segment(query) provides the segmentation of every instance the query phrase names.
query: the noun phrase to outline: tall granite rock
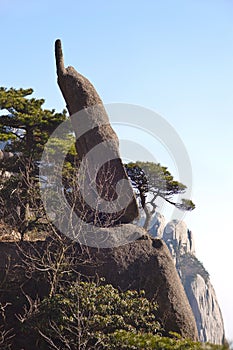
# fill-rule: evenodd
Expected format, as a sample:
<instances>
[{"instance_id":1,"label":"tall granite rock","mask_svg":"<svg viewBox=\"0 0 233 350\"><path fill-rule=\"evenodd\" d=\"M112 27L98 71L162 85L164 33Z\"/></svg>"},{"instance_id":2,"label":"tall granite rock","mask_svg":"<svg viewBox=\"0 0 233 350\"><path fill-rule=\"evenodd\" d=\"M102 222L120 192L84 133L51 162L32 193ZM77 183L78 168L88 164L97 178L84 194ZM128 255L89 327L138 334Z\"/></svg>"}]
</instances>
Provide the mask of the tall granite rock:
<instances>
[{"instance_id":1,"label":"tall granite rock","mask_svg":"<svg viewBox=\"0 0 233 350\"><path fill-rule=\"evenodd\" d=\"M187 227L185 223L174 220L166 225L163 232L162 238L166 243L170 251L173 260L183 285L190 304L195 318L199 336L199 340L203 342L210 342L216 344L223 344L225 340L224 324L221 312L214 289L210 281L209 275L201 262L195 257L195 247L193 234ZM153 236L157 236L156 227L152 227L150 231ZM161 214L158 214L158 221L161 223ZM158 234L161 238L161 233L159 230ZM154 218L155 223L158 222Z\"/></svg>"},{"instance_id":2,"label":"tall granite rock","mask_svg":"<svg viewBox=\"0 0 233 350\"><path fill-rule=\"evenodd\" d=\"M96 234L105 236L106 232L114 240L121 235L129 237L133 236L133 242L129 238L127 243L121 246L112 241L110 245L108 240L108 245L112 248L100 250L109 246L99 246L97 251L93 248L89 252L91 256L101 262L100 267L93 270L94 275L104 276L107 282L123 290L130 289L144 289L148 298L155 298L159 305L159 318L163 325L166 332L172 331L179 332L182 336L197 340L197 331L195 321L190 306L166 245L159 239L151 240L144 230L144 236L137 226L129 223L138 218L138 207L130 182L124 187L126 181L121 185L122 180L128 180L124 167L120 158L118 140L117 136L110 125L108 117L100 98L92 84L72 67L65 68L60 40L56 40L55 49L58 83L68 108L76 138L76 149L82 163L85 159L88 170L84 175L90 192L87 196L95 201L96 192L106 201L117 201L119 194L130 203L120 211L107 216L108 222L103 221L104 213L98 212L98 221L101 226ZM86 276L91 273L92 268L82 271ZM93 212L94 218L90 216L89 220L94 223L97 212ZM96 176L94 180L96 187L92 189L93 177L93 171ZM101 146L98 152L93 152L97 147ZM84 208L84 212L90 209L88 205ZM98 246L91 243L88 247L96 247ZM99 155L103 156L99 164Z\"/></svg>"},{"instance_id":3,"label":"tall granite rock","mask_svg":"<svg viewBox=\"0 0 233 350\"><path fill-rule=\"evenodd\" d=\"M119 223L131 223L138 215L138 208L131 184L126 173L120 157L119 150L118 137L111 127L107 113L101 100L94 87L89 80L80 74L72 67L65 68L64 64L61 41L57 40L55 44L55 51L58 81L59 86L67 105L67 108L70 114L72 124L76 137L76 149L81 162L83 172L83 176L86 185L82 187L88 191L84 196L81 190L79 197L83 197L79 205L83 207L82 212L83 216L87 222L97 222L101 226L113 226Z\"/></svg>"}]
</instances>

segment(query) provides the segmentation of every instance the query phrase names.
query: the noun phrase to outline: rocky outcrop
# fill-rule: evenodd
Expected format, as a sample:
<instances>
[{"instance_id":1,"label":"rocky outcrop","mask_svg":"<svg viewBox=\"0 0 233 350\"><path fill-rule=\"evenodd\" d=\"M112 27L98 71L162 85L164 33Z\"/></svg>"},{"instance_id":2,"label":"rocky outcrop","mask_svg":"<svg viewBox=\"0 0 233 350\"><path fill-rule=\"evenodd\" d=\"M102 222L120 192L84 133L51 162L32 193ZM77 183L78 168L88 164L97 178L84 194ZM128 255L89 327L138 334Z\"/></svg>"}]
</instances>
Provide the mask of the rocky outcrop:
<instances>
[{"instance_id":1,"label":"rocky outcrop","mask_svg":"<svg viewBox=\"0 0 233 350\"><path fill-rule=\"evenodd\" d=\"M217 344L223 344L225 340L224 324L221 312L214 289L210 281L209 275L201 262L195 257L195 247L193 234L187 227L185 223L174 220L166 225L163 232L162 239L166 242L183 285L190 304L195 318L199 336L199 340L203 342L209 342ZM151 229L151 233L156 237L156 229L155 227ZM161 234L159 231L159 235L161 238Z\"/></svg>"},{"instance_id":2,"label":"rocky outcrop","mask_svg":"<svg viewBox=\"0 0 233 350\"><path fill-rule=\"evenodd\" d=\"M214 289L209 279L203 278L200 274L196 274L196 276L189 280L188 276L185 276L184 285L190 304L194 313L198 330L199 336L200 341L205 342L207 341L216 344L224 344L225 340L225 336L222 316L221 312Z\"/></svg>"},{"instance_id":3,"label":"rocky outcrop","mask_svg":"<svg viewBox=\"0 0 233 350\"><path fill-rule=\"evenodd\" d=\"M166 225L162 236L163 240L165 241L171 253L175 263L177 265L180 256L181 256L188 253L196 255L195 254L195 248L193 236L192 232L188 229L186 225L183 221L173 220Z\"/></svg>"},{"instance_id":4,"label":"rocky outcrop","mask_svg":"<svg viewBox=\"0 0 233 350\"><path fill-rule=\"evenodd\" d=\"M156 300L158 304L158 319L161 323L164 329L164 334L168 336L170 331L177 332L186 338L197 339L198 336L194 317L183 287L176 270L167 247L165 243L159 239L152 239L146 234L137 240L119 247L106 249L88 248L85 251L84 247L76 243L72 249L73 259L79 263L75 267L76 271L89 278L98 276L105 278L105 282L114 286L122 291L130 289L144 290L147 298ZM45 274L38 271L39 275L27 272L29 264L25 271L21 262L23 252L24 256L30 256L36 252L38 259L38 254L44 254L50 248L49 256L51 256L51 251L56 250L56 245L53 249L53 241L48 240L44 242L21 242L18 246L14 243L0 243L0 275L1 279L7 282L8 288L11 288L13 294L17 296L24 290L24 300L26 294L33 298L37 295L40 298L46 295L47 285ZM9 298L9 289L1 297L1 302L7 302ZM20 310L14 311L11 317L15 318L15 313L20 313ZM69 259L71 253L68 249ZM6 266L8 266L7 275L6 274ZM16 303L20 308L20 302Z\"/></svg>"},{"instance_id":5,"label":"rocky outcrop","mask_svg":"<svg viewBox=\"0 0 233 350\"><path fill-rule=\"evenodd\" d=\"M180 257L177 269L181 277L181 279L194 314L199 335L200 342L210 342L216 344L223 344L225 341L225 335L223 319L214 289L210 281L209 275L201 262L192 254L188 253L181 256Z\"/></svg>"},{"instance_id":6,"label":"rocky outcrop","mask_svg":"<svg viewBox=\"0 0 233 350\"><path fill-rule=\"evenodd\" d=\"M150 220L148 229L149 231L152 236L158 238L162 238L163 236L164 229L166 225L164 216L158 212L156 212L156 215L153 215ZM135 219L135 224L142 227L144 226L146 220L146 216L144 210L140 208L139 217L136 221Z\"/></svg>"},{"instance_id":7,"label":"rocky outcrop","mask_svg":"<svg viewBox=\"0 0 233 350\"><path fill-rule=\"evenodd\" d=\"M159 239L152 239L147 236L123 246L99 251L91 250L91 254L94 252L95 261L101 261L101 266L94 268L93 272L105 277L106 281L116 287L123 291L129 289L144 290L147 298L156 300L158 304L158 316L167 335L171 331L179 333L184 337L189 337L192 339L197 339L197 332L194 318L184 290L175 268L168 249L163 241ZM83 271L85 275L89 275L91 270L86 267Z\"/></svg>"},{"instance_id":8,"label":"rocky outcrop","mask_svg":"<svg viewBox=\"0 0 233 350\"><path fill-rule=\"evenodd\" d=\"M76 137L76 149L82 163L79 171L83 170L83 173L78 175L86 180L82 190L87 188L87 193L80 192L79 196L83 198L79 204L82 209L83 218L89 222L97 222L102 226L113 226L120 223L131 223L138 215L138 208L131 184L128 178L120 158L119 149L118 138L110 124L109 119L103 104L93 85L85 77L80 74L72 67L65 68L64 64L61 43L58 39L55 45L56 62L57 68L58 84L65 100L70 114L72 124Z\"/></svg>"},{"instance_id":9,"label":"rocky outcrop","mask_svg":"<svg viewBox=\"0 0 233 350\"><path fill-rule=\"evenodd\" d=\"M96 238L91 235L94 243L88 243L92 263L96 258L95 268L84 266L82 272L86 275L95 275L104 276L107 282L122 290L133 289L144 289L148 298L155 298L159 306L159 318L167 334L171 331L180 333L183 337L197 338L197 332L194 318L183 288L167 248L162 240L148 238L146 230L144 236L140 234L134 225L130 226L125 225L139 216L136 200L133 194L132 186L129 182L123 181L124 188L121 186L122 180L128 180L126 173L119 155L118 138L110 125L108 117L100 98L92 84L72 67L65 68L60 40L57 40L55 46L56 63L57 67L58 84L66 101L72 124L76 137L76 149L80 158L81 162L85 159L88 170L83 177L89 186L89 192L88 197L95 201L96 191L106 201L115 201L120 202L120 195L126 200L130 199L128 205L124 206L122 212L112 213L106 224L103 220L103 213L97 213L100 226L113 226L111 227L102 227L98 230ZM117 241L121 237L133 237L134 241L128 240L127 244L121 245L115 242L114 237ZM91 187L92 181L88 177L94 173L96 177L97 191ZM94 245L99 235L103 235L103 245ZM111 244L104 245L109 234L112 239ZM92 222L96 222L96 211L93 218L88 219ZM103 159L99 164L99 154ZM158 233L161 225L157 224ZM137 241L135 234L140 236ZM92 152L97 148L99 152ZM124 225L117 225L122 222ZM90 248L95 246L99 248Z\"/></svg>"}]
</instances>

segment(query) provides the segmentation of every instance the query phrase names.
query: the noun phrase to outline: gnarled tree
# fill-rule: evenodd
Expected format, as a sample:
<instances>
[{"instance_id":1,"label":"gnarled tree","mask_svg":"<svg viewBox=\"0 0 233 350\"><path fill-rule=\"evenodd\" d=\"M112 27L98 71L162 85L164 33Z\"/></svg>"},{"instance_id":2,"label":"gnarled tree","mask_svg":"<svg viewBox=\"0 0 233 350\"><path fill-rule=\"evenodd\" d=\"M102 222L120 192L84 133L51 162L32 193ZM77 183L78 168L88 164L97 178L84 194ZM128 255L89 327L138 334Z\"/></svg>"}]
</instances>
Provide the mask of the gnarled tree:
<instances>
[{"instance_id":1,"label":"gnarled tree","mask_svg":"<svg viewBox=\"0 0 233 350\"><path fill-rule=\"evenodd\" d=\"M185 193L187 187L183 184L175 180L171 174L165 166L162 166L158 163L136 161L138 162L125 164L126 170L128 175L131 180L133 186L140 200L141 207L142 207L146 215L146 219L144 224L144 228L148 229L152 216L155 212L157 207L156 201L158 197L162 198L168 203L172 205L181 210L190 211L195 208L195 204L191 200L187 199L182 199L181 202L175 202L173 198L175 195Z\"/></svg>"}]
</instances>

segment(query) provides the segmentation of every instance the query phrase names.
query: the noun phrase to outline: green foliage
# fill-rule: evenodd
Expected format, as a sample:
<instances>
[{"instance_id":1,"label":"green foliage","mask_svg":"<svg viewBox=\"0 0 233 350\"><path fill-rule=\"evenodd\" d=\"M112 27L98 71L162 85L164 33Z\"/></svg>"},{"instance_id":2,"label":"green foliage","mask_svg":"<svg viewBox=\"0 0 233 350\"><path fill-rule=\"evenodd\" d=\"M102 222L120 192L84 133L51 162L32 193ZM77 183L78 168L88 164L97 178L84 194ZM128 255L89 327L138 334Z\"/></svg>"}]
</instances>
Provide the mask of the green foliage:
<instances>
[{"instance_id":1,"label":"green foliage","mask_svg":"<svg viewBox=\"0 0 233 350\"><path fill-rule=\"evenodd\" d=\"M62 289L59 293L50 298L43 300L38 311L28 323L27 329L29 333L36 327L43 336L50 339L59 346L65 346L66 340L71 349L79 349L82 344L104 344L108 338L107 336L119 330L124 330L128 332L146 332L151 334L155 334L160 330L160 326L156 319L157 304L145 298L144 292L129 291L121 293L111 285L98 285L93 282L79 282Z\"/></svg>"},{"instance_id":2,"label":"green foliage","mask_svg":"<svg viewBox=\"0 0 233 350\"><path fill-rule=\"evenodd\" d=\"M16 226L22 235L36 225L41 223L38 222L43 215L43 207L40 200L39 183L38 178L40 162L44 146L51 134L57 127L62 122L67 119L65 110L61 113L57 113L53 110L43 109L44 99L28 98L34 91L31 89L16 89L12 88L8 89L0 87L0 109L2 112L0 115L0 141L7 141L5 151L13 153L13 157L4 159L1 163L0 192L0 214L9 225ZM68 125L59 139L54 139L54 152L61 153L67 140L73 137L71 133L71 125ZM68 170L76 154L74 146L69 153L65 166ZM3 176L7 171L10 177Z\"/></svg>"},{"instance_id":3,"label":"green foliage","mask_svg":"<svg viewBox=\"0 0 233 350\"><path fill-rule=\"evenodd\" d=\"M125 168L130 179L133 187L138 193L140 197L142 206L144 209L147 194L149 191L149 182L147 177L144 171L141 166L137 163L131 163L125 164Z\"/></svg>"},{"instance_id":4,"label":"green foliage","mask_svg":"<svg viewBox=\"0 0 233 350\"><path fill-rule=\"evenodd\" d=\"M181 204L171 202L171 200L174 195L184 193L186 190L186 186L179 182L175 180L166 167L160 165L152 162L142 162L138 161L135 163L130 163L125 165L127 172L129 176L132 181L133 186L141 193L145 196L149 192L153 194L153 203L157 197L161 197L170 203L180 207L180 209L189 210L194 209L194 204L191 205L190 201L186 199L183 199Z\"/></svg>"},{"instance_id":5,"label":"green foliage","mask_svg":"<svg viewBox=\"0 0 233 350\"><path fill-rule=\"evenodd\" d=\"M155 211L157 206L156 203L156 199L159 197L163 198L165 201L181 210L189 211L194 209L195 207L194 203L190 200L186 199L182 199L180 203L174 202L172 198L176 195L185 193L186 189L185 185L175 180L171 174L166 167L162 166L158 163L137 161L136 163L130 163L125 165L126 170L129 177L135 190L137 195L139 196L142 208L144 209L147 217L146 223L147 229L149 224L150 218ZM148 209L150 206L151 210Z\"/></svg>"},{"instance_id":6,"label":"green foliage","mask_svg":"<svg viewBox=\"0 0 233 350\"><path fill-rule=\"evenodd\" d=\"M171 333L171 337L162 337L159 335L153 335L153 334L137 332L138 333L129 332L121 330L115 332L109 336L109 350L119 350L117 349L126 350L140 350L144 349L151 350L186 350L226 350L230 348L227 346L214 345L206 343L194 342L190 340L186 339L182 339L178 334Z\"/></svg>"},{"instance_id":7,"label":"green foliage","mask_svg":"<svg viewBox=\"0 0 233 350\"><path fill-rule=\"evenodd\" d=\"M162 330L156 318L156 313L157 305L145 298L144 292L129 291L122 293L117 290L111 285L98 285L92 282L76 282L65 288L50 298L45 299L40 305L36 312L28 319L24 329L25 335L30 334L37 328L38 344L41 344L41 348L46 348L46 343L52 344L51 349L73 350L82 349L117 350L140 350L144 349L153 350L169 350L173 349L182 350L228 350L228 346L213 345L206 343L195 342L188 339L184 339L179 335L175 333L170 333L170 337L166 337L162 336Z\"/></svg>"},{"instance_id":8,"label":"green foliage","mask_svg":"<svg viewBox=\"0 0 233 350\"><path fill-rule=\"evenodd\" d=\"M146 192L150 191L157 192L162 197L167 197L175 195L173 194L183 193L187 187L177 181L175 181L173 177L168 170L167 167L162 166L158 163L137 161L136 163L130 163L126 165L127 169L134 170L135 168L137 178L133 177L133 182L134 180L137 186L140 182L142 174L144 174L145 178L143 185L147 182L147 186L144 187ZM139 175L138 173L139 170Z\"/></svg>"},{"instance_id":9,"label":"green foliage","mask_svg":"<svg viewBox=\"0 0 233 350\"><path fill-rule=\"evenodd\" d=\"M58 113L53 110L43 109L42 105L46 102L42 99L29 98L27 97L33 93L33 89L14 89L12 88L8 89L1 87L0 90L0 108L4 113L0 115L0 140L10 141L7 146L7 151L11 151L13 153L22 153L24 157L31 158L36 161L40 159L44 144L47 142L49 136L60 123L66 119L66 112Z\"/></svg>"}]
</instances>

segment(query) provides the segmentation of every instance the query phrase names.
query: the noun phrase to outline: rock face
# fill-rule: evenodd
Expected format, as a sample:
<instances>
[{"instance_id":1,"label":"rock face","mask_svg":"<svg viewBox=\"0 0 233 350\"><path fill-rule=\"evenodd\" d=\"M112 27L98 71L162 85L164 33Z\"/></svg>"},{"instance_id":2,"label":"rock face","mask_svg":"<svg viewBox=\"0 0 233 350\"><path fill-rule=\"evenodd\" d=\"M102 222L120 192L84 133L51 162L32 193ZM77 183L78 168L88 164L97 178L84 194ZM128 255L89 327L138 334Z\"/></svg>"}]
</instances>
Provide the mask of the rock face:
<instances>
[{"instance_id":1,"label":"rock face","mask_svg":"<svg viewBox=\"0 0 233 350\"><path fill-rule=\"evenodd\" d=\"M152 239L146 234L137 240L119 247L106 249L88 248L83 257L83 247L76 243L73 253L79 264L74 268L84 276L95 277L97 275L105 278L106 283L110 283L114 286L122 291L129 289L144 290L147 298L156 300L158 304L158 319L161 323L165 331L164 334L168 336L170 331L176 332L180 334L184 337L196 340L198 335L194 317L183 287L176 270L166 244L161 239ZM19 270L22 251L26 253L35 251L44 253L49 246L51 250L53 242L49 241L43 242L21 242L20 247L14 243L0 243L0 277L6 275L5 268L9 260L7 281L9 288L13 288L15 296L20 295L20 288L23 286L24 293L23 298L26 294L33 298L36 294L40 297L46 294L46 280L42 280L36 275L27 276ZM2 297L1 301L7 301L11 293L7 292ZM11 317L15 318L15 310ZM83 258L85 263L80 263ZM17 309L17 314L21 311Z\"/></svg>"},{"instance_id":2,"label":"rock face","mask_svg":"<svg viewBox=\"0 0 233 350\"><path fill-rule=\"evenodd\" d=\"M138 209L132 188L119 155L119 150L118 139L109 122L109 119L102 102L94 87L85 77L80 74L72 67L65 68L60 40L57 40L55 46L56 62L57 68L58 84L61 90L71 117L72 124L76 137L76 146L77 152L82 163L83 176L88 192L84 194L80 192L80 196L82 195L83 216L87 222L97 222L102 226L113 226L119 223L131 223L138 215Z\"/></svg>"},{"instance_id":3,"label":"rock face","mask_svg":"<svg viewBox=\"0 0 233 350\"><path fill-rule=\"evenodd\" d=\"M203 342L209 342L217 344L223 344L225 340L225 335L223 319L213 286L210 281L208 272L205 269L201 262L195 257L195 248L193 235L184 222L180 222L173 220L165 226L162 238L166 243L170 251L175 265L182 282L196 321L197 328L198 330L199 340ZM151 232L156 236L156 228L152 228Z\"/></svg>"},{"instance_id":4,"label":"rock face","mask_svg":"<svg viewBox=\"0 0 233 350\"><path fill-rule=\"evenodd\" d=\"M97 261L101 261L101 265L93 270L94 275L96 273L100 276L104 276L107 282L123 291L128 289L145 290L145 295L150 299L155 299L158 304L158 316L167 336L170 331L179 333L184 337L188 337L196 340L198 336L194 317L181 282L177 273L166 244L161 239L151 239L148 235L140 239L126 245L112 249L106 249L98 252L94 250L90 251ZM91 270L88 268L83 269L84 275L89 275Z\"/></svg>"},{"instance_id":5,"label":"rock face","mask_svg":"<svg viewBox=\"0 0 233 350\"><path fill-rule=\"evenodd\" d=\"M150 234L154 237L158 238L162 238L165 226L165 219L163 215L158 212L156 212L156 215L152 216L151 220L148 227ZM146 217L144 210L140 209L139 217L135 222L136 225L143 227L144 223L145 223Z\"/></svg>"},{"instance_id":6,"label":"rock face","mask_svg":"<svg viewBox=\"0 0 233 350\"><path fill-rule=\"evenodd\" d=\"M76 235L77 241L89 247L99 247L97 249L118 247L129 243L141 238L147 234L145 230L141 227L137 226L133 224L123 224L110 227L99 227L94 230L90 230L86 229L85 231L81 231L80 234Z\"/></svg>"},{"instance_id":7,"label":"rock face","mask_svg":"<svg viewBox=\"0 0 233 350\"><path fill-rule=\"evenodd\" d=\"M194 312L199 335L199 339L204 342L208 341L217 344L223 344L225 341L225 337L223 321L221 311L219 307L215 292L213 287L209 279L205 280L200 274L197 274L196 277L191 280L186 279L184 282L186 293L189 299L191 307Z\"/></svg>"},{"instance_id":8,"label":"rock face","mask_svg":"<svg viewBox=\"0 0 233 350\"><path fill-rule=\"evenodd\" d=\"M196 255L195 254L195 249L193 235L191 231L187 229L187 227L185 223L181 221L174 220L170 222L165 226L162 238L166 243L171 253L175 263L176 264L179 258L179 256L181 256L188 253Z\"/></svg>"}]
</instances>

